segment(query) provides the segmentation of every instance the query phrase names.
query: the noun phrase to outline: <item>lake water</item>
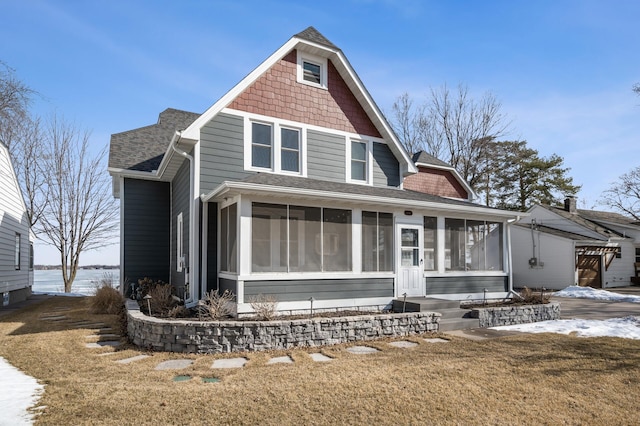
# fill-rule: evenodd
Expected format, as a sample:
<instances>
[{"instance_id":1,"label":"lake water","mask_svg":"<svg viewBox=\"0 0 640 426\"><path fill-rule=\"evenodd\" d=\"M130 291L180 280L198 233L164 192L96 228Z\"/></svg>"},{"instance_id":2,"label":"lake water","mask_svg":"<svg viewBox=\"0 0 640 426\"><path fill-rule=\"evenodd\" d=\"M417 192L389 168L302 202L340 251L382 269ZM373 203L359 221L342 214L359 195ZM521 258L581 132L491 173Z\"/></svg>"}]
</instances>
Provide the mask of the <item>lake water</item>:
<instances>
[{"instance_id":1,"label":"lake water","mask_svg":"<svg viewBox=\"0 0 640 426\"><path fill-rule=\"evenodd\" d=\"M96 286L101 280L107 276L112 277L114 288L119 285L119 269L103 270L79 269L72 286L72 293L87 295L91 295L94 293ZM64 293L64 286L61 270L34 270L34 284L32 290L39 293Z\"/></svg>"}]
</instances>

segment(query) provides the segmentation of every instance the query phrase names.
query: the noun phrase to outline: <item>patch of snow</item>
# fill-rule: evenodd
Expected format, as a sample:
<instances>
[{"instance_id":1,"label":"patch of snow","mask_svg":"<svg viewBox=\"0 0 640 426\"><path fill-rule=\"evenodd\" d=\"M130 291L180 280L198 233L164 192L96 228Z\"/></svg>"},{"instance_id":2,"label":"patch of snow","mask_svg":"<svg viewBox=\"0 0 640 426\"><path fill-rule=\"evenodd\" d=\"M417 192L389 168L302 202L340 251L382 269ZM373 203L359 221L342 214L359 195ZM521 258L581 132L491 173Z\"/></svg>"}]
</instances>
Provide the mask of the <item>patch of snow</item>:
<instances>
[{"instance_id":1,"label":"patch of snow","mask_svg":"<svg viewBox=\"0 0 640 426\"><path fill-rule=\"evenodd\" d=\"M31 425L33 422L33 416L26 410L36 404L45 387L40 384L32 377L25 374L7 362L4 358L0 357L0 389L4 390L0 395L0 426L9 425Z\"/></svg>"},{"instance_id":2,"label":"patch of snow","mask_svg":"<svg viewBox=\"0 0 640 426\"><path fill-rule=\"evenodd\" d=\"M616 318L605 320L584 320L580 319L562 320L553 320L524 324L494 327L491 329L517 331L529 333L548 333L569 334L574 333L580 337L617 337L633 339L640 339L640 317L629 316L624 318Z\"/></svg>"},{"instance_id":3,"label":"patch of snow","mask_svg":"<svg viewBox=\"0 0 640 426\"><path fill-rule=\"evenodd\" d=\"M553 293L553 296L572 298L580 298L598 300L606 301L623 302L640 303L640 296L628 295L619 294L604 290L591 288L591 287L570 286L560 291Z\"/></svg>"},{"instance_id":4,"label":"patch of snow","mask_svg":"<svg viewBox=\"0 0 640 426\"><path fill-rule=\"evenodd\" d=\"M53 292L45 292L33 291L32 294L37 295L61 296L70 297L84 297L88 296L86 294L76 293Z\"/></svg>"}]
</instances>

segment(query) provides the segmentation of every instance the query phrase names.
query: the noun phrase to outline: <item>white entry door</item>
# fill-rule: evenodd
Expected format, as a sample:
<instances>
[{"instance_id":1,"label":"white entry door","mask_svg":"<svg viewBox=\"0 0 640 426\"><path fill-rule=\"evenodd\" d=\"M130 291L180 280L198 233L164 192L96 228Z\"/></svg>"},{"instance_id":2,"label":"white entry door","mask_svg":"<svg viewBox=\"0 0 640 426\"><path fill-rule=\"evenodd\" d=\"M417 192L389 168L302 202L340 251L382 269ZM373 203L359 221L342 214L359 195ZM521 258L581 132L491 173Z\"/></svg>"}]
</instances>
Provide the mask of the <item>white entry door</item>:
<instances>
[{"instance_id":1,"label":"white entry door","mask_svg":"<svg viewBox=\"0 0 640 426\"><path fill-rule=\"evenodd\" d=\"M398 257L398 297L406 293L407 297L425 296L423 273L422 243L423 235L422 226L416 225L398 225L398 234L399 242L397 246L399 250Z\"/></svg>"}]
</instances>

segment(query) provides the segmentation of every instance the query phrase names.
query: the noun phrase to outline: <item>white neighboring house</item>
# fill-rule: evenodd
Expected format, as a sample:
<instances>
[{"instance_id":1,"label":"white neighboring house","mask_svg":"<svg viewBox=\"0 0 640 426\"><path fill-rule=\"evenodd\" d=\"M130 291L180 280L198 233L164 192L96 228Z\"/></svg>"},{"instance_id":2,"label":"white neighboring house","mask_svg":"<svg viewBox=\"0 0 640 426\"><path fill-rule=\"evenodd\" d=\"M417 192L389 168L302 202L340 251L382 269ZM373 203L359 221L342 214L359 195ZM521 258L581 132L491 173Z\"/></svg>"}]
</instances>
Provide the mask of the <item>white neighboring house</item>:
<instances>
[{"instance_id":1,"label":"white neighboring house","mask_svg":"<svg viewBox=\"0 0 640 426\"><path fill-rule=\"evenodd\" d=\"M24 300L31 295L33 280L33 236L31 232L26 207L11 160L8 148L0 141L0 292L3 306Z\"/></svg>"},{"instance_id":2,"label":"white neighboring house","mask_svg":"<svg viewBox=\"0 0 640 426\"><path fill-rule=\"evenodd\" d=\"M512 227L512 246L514 287L561 289L571 285L577 285L604 288L627 286L633 281L637 281L635 264L640 263L640 223L617 213L577 209L575 197L566 198L564 208L541 205L536 205L528 211L529 215Z\"/></svg>"}]
</instances>

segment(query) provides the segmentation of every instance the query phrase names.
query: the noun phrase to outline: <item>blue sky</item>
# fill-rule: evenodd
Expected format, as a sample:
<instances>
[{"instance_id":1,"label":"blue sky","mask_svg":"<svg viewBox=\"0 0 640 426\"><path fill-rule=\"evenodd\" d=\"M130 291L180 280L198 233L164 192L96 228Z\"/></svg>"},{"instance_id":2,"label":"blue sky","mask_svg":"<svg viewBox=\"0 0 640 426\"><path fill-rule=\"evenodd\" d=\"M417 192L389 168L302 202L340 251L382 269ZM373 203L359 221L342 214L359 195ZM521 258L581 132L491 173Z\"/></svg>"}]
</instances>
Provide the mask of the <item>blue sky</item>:
<instances>
[{"instance_id":1,"label":"blue sky","mask_svg":"<svg viewBox=\"0 0 640 426\"><path fill-rule=\"evenodd\" d=\"M523 139L545 156L556 153L563 157L575 182L584 186L579 195L579 207L592 207L611 182L640 163L640 99L630 89L640 78L640 32L638 28L640 2L633 0L476 1L352 0L313 2L285 1L74 1L2 0L0 18L0 60L12 67L23 81L43 96L34 104L34 111L45 116L55 111L76 122L77 126L92 131L91 142L96 150L107 144L111 134L155 123L159 112L168 107L203 112L293 35L312 25L341 48L382 110L390 112L393 101L406 91L421 103L432 86L466 84L476 98L490 90L502 103L502 111L512 120L511 131L504 139ZM118 263L118 247L86 254L80 263ZM36 263L58 263L55 252L37 246Z\"/></svg>"}]
</instances>

